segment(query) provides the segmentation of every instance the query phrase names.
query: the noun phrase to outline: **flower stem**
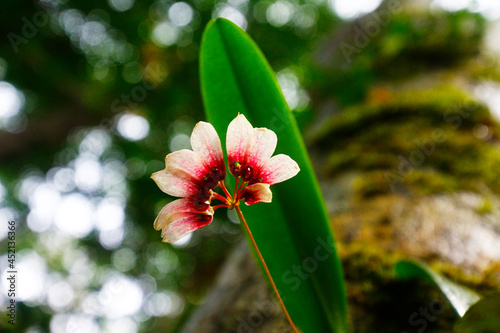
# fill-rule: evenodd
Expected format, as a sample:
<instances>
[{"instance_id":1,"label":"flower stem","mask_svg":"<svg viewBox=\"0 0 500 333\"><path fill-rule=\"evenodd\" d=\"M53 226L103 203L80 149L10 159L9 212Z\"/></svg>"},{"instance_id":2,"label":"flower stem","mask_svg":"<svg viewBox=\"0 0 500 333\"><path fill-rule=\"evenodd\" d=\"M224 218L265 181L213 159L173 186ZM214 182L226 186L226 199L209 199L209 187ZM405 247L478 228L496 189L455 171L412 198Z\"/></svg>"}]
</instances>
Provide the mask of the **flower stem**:
<instances>
[{"instance_id":1,"label":"flower stem","mask_svg":"<svg viewBox=\"0 0 500 333\"><path fill-rule=\"evenodd\" d=\"M219 200L223 202L227 205L229 204L228 200L226 198L215 192L212 193L212 198L215 199Z\"/></svg>"},{"instance_id":2,"label":"flower stem","mask_svg":"<svg viewBox=\"0 0 500 333\"><path fill-rule=\"evenodd\" d=\"M278 299L280 305L284 313L294 332L298 333L298 331L289 315L275 284L270 272L255 241L241 210L238 204L235 208L240 219L250 239L258 257L267 276Z\"/></svg>"},{"instance_id":3,"label":"flower stem","mask_svg":"<svg viewBox=\"0 0 500 333\"><path fill-rule=\"evenodd\" d=\"M217 205L212 207L212 208L214 211L220 208L226 207L227 209L228 205L224 204L220 204L222 205Z\"/></svg>"},{"instance_id":4,"label":"flower stem","mask_svg":"<svg viewBox=\"0 0 500 333\"><path fill-rule=\"evenodd\" d=\"M238 187L237 191L235 191L235 199L236 197L238 202L240 200L239 196L242 191L248 183L249 182L246 182L242 180L241 184Z\"/></svg>"},{"instance_id":5,"label":"flower stem","mask_svg":"<svg viewBox=\"0 0 500 333\"><path fill-rule=\"evenodd\" d=\"M231 195L227 189L225 185L224 181L220 181L218 185L220 186L224 193L227 197L227 199L230 203L232 201L232 197Z\"/></svg>"}]
</instances>

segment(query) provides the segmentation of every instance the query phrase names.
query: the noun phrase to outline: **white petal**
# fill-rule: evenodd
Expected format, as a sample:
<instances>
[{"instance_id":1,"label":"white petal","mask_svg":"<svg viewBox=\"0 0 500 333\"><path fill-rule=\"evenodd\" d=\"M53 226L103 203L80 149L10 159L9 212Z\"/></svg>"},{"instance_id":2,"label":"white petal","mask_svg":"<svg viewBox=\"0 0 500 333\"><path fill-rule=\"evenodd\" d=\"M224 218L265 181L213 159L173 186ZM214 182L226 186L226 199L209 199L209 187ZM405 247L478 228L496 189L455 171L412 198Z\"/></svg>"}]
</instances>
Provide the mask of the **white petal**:
<instances>
[{"instance_id":1,"label":"white petal","mask_svg":"<svg viewBox=\"0 0 500 333\"><path fill-rule=\"evenodd\" d=\"M266 162L260 171L260 173L258 176L260 182L266 183L271 185L277 183L282 182L295 176L300 170L300 169L297 163L287 155L281 154L274 156Z\"/></svg>"},{"instance_id":2,"label":"white petal","mask_svg":"<svg viewBox=\"0 0 500 333\"><path fill-rule=\"evenodd\" d=\"M272 202L272 193L270 190L270 184L257 183L247 186L244 190L243 195L243 199L246 205L251 205L262 202L268 203Z\"/></svg>"},{"instance_id":3,"label":"white petal","mask_svg":"<svg viewBox=\"0 0 500 333\"><path fill-rule=\"evenodd\" d=\"M246 163L252 166L254 170L258 170L270 159L276 148L277 142L277 137L274 131L270 130L266 128L255 128L252 132L252 140L251 145L247 153L246 159Z\"/></svg>"},{"instance_id":4,"label":"white petal","mask_svg":"<svg viewBox=\"0 0 500 333\"><path fill-rule=\"evenodd\" d=\"M162 229L162 237L164 242L171 243L176 241L191 232L209 224L213 219L213 211L210 206L207 210L200 210L195 207L193 201L188 199L178 199L166 205L159 214L154 223L154 226L156 230Z\"/></svg>"},{"instance_id":5,"label":"white petal","mask_svg":"<svg viewBox=\"0 0 500 333\"><path fill-rule=\"evenodd\" d=\"M172 196L179 197L184 197L193 195L197 193L199 189L198 185L190 179L186 179L185 177L179 177L165 170L161 170L153 174L151 177L162 191Z\"/></svg>"},{"instance_id":6,"label":"white petal","mask_svg":"<svg viewBox=\"0 0 500 333\"><path fill-rule=\"evenodd\" d=\"M224 162L224 158L220 140L215 129L211 124L204 122L198 122L193 131L191 137L191 145L194 152L205 165L207 168L211 169L216 166L225 170Z\"/></svg>"},{"instance_id":7,"label":"white petal","mask_svg":"<svg viewBox=\"0 0 500 333\"><path fill-rule=\"evenodd\" d=\"M152 175L153 180L157 183L161 190L170 195L181 197L195 194L198 189L199 189L203 179L208 172L205 166L198 158L196 154L190 150L184 149L167 155L165 159L166 166L164 170L157 172Z\"/></svg>"},{"instance_id":8,"label":"white petal","mask_svg":"<svg viewBox=\"0 0 500 333\"><path fill-rule=\"evenodd\" d=\"M229 171L232 167L235 162L242 162L245 158L247 150L251 143L251 139L253 128L244 115L240 114L229 124L226 137L226 146L228 157Z\"/></svg>"}]
</instances>

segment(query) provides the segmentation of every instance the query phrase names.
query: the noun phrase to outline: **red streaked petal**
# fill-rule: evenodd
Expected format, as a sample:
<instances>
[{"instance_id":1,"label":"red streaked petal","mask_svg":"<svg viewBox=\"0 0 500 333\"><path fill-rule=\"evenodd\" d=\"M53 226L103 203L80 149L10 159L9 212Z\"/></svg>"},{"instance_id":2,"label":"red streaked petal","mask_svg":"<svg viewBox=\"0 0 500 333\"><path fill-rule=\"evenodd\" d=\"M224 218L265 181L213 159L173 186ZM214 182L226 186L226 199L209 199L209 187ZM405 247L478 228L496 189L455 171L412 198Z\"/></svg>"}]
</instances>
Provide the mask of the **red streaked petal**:
<instances>
[{"instance_id":1,"label":"red streaked petal","mask_svg":"<svg viewBox=\"0 0 500 333\"><path fill-rule=\"evenodd\" d=\"M195 201L191 198L181 198L173 201L163 207L156 219L154 225L155 229L159 230L165 227L165 221L170 221L176 219L176 215L188 213L202 214L211 213L210 207L201 210L196 207Z\"/></svg>"},{"instance_id":2,"label":"red streaked petal","mask_svg":"<svg viewBox=\"0 0 500 333\"><path fill-rule=\"evenodd\" d=\"M188 179L174 175L164 169L155 173L153 173L151 177L162 191L172 196L183 197L195 195L198 191L199 187L196 182L193 182L192 179Z\"/></svg>"},{"instance_id":3,"label":"red streaked petal","mask_svg":"<svg viewBox=\"0 0 500 333\"><path fill-rule=\"evenodd\" d=\"M154 222L154 226L156 230L162 229L162 237L164 242L170 243L174 242L193 231L207 225L213 221L213 211L210 206L207 210L201 211L196 208L192 199L178 199L166 205L161 211Z\"/></svg>"},{"instance_id":4,"label":"red streaked petal","mask_svg":"<svg viewBox=\"0 0 500 333\"><path fill-rule=\"evenodd\" d=\"M228 157L229 170L233 173L232 169L235 162L242 162L245 158L247 150L251 143L251 137L253 133L253 128L244 115L240 114L229 124L226 137L226 146Z\"/></svg>"},{"instance_id":5,"label":"red streaked petal","mask_svg":"<svg viewBox=\"0 0 500 333\"><path fill-rule=\"evenodd\" d=\"M272 201L272 193L270 190L270 184L257 183L248 186L243 190L242 198L246 205L251 205L262 202L269 203Z\"/></svg>"},{"instance_id":6,"label":"red streaked petal","mask_svg":"<svg viewBox=\"0 0 500 333\"><path fill-rule=\"evenodd\" d=\"M266 128L254 128L252 131L252 138L251 145L247 152L246 159L246 164L252 166L254 170L258 170L270 159L276 148L277 142L277 137L274 131L270 130Z\"/></svg>"},{"instance_id":7,"label":"red streaked petal","mask_svg":"<svg viewBox=\"0 0 500 333\"><path fill-rule=\"evenodd\" d=\"M260 171L257 177L260 182L272 185L277 183L282 182L295 176L300 170L300 169L297 163L287 155L281 154L274 156L266 162Z\"/></svg>"},{"instance_id":8,"label":"red streaked petal","mask_svg":"<svg viewBox=\"0 0 500 333\"><path fill-rule=\"evenodd\" d=\"M178 240L188 234L194 231L211 223L213 219L213 215L201 215L204 219L199 219L199 215L186 213L186 216L173 221L169 225L167 229L162 232L162 241L168 243L172 243Z\"/></svg>"},{"instance_id":9,"label":"red streaked petal","mask_svg":"<svg viewBox=\"0 0 500 333\"><path fill-rule=\"evenodd\" d=\"M206 122L198 122L193 131L191 137L191 145L194 152L206 167L210 169L217 167L225 172L224 158L220 140L214 127L210 124Z\"/></svg>"}]
</instances>

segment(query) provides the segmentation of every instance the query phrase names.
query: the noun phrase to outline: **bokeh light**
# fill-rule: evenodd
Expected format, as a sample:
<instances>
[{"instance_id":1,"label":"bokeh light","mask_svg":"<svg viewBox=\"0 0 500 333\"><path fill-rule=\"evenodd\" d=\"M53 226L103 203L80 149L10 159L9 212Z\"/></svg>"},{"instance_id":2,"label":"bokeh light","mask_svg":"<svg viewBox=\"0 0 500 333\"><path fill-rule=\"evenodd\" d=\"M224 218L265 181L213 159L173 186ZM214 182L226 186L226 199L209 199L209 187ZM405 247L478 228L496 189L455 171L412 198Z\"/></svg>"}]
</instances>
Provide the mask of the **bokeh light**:
<instances>
[{"instance_id":1,"label":"bokeh light","mask_svg":"<svg viewBox=\"0 0 500 333\"><path fill-rule=\"evenodd\" d=\"M94 206L84 195L77 193L73 193L64 196L57 208L54 219L55 225L58 229L65 233L74 237L81 238L87 236L93 229L92 213L94 210Z\"/></svg>"},{"instance_id":2,"label":"bokeh light","mask_svg":"<svg viewBox=\"0 0 500 333\"><path fill-rule=\"evenodd\" d=\"M118 132L125 138L131 141L136 141L144 139L149 133L149 129L150 127L148 122L145 118L138 115L132 114L124 114L119 117L117 127Z\"/></svg>"},{"instance_id":3,"label":"bokeh light","mask_svg":"<svg viewBox=\"0 0 500 333\"><path fill-rule=\"evenodd\" d=\"M193 10L191 6L185 2L176 2L169 8L168 13L168 18L175 26L179 27L183 27L187 25L192 21L193 17Z\"/></svg>"},{"instance_id":4,"label":"bokeh light","mask_svg":"<svg viewBox=\"0 0 500 333\"><path fill-rule=\"evenodd\" d=\"M110 7L119 12L123 12L128 10L130 9L134 6L135 0L108 0Z\"/></svg>"},{"instance_id":5,"label":"bokeh light","mask_svg":"<svg viewBox=\"0 0 500 333\"><path fill-rule=\"evenodd\" d=\"M112 319L115 319L130 315L136 314L141 309L143 300L143 292L137 281L118 274L111 274L105 281L98 295L98 298L101 309L105 316Z\"/></svg>"},{"instance_id":6,"label":"bokeh light","mask_svg":"<svg viewBox=\"0 0 500 333\"><path fill-rule=\"evenodd\" d=\"M12 117L18 114L23 106L24 102L24 95L11 84L2 80L0 83L0 122L5 120L7 118Z\"/></svg>"},{"instance_id":7,"label":"bokeh light","mask_svg":"<svg viewBox=\"0 0 500 333\"><path fill-rule=\"evenodd\" d=\"M226 4L220 4L214 9L214 13L213 17L215 18L220 17L225 18L231 21L244 30L246 30L248 23L246 18L241 11L234 7Z\"/></svg>"},{"instance_id":8,"label":"bokeh light","mask_svg":"<svg viewBox=\"0 0 500 333\"><path fill-rule=\"evenodd\" d=\"M431 5L449 11L457 11L461 10L468 9L474 12L478 12L490 20L496 20L500 18L500 7L497 0L433 0Z\"/></svg>"},{"instance_id":9,"label":"bokeh light","mask_svg":"<svg viewBox=\"0 0 500 333\"><path fill-rule=\"evenodd\" d=\"M166 22L161 22L153 29L152 38L155 43L160 46L169 46L174 45L178 41L180 33L179 28L170 23Z\"/></svg>"},{"instance_id":10,"label":"bokeh light","mask_svg":"<svg viewBox=\"0 0 500 333\"><path fill-rule=\"evenodd\" d=\"M301 87L298 77L292 69L287 68L282 70L277 73L277 78L284 96L291 110L300 111L305 109L308 105L310 99L308 94L305 89Z\"/></svg>"},{"instance_id":11,"label":"bokeh light","mask_svg":"<svg viewBox=\"0 0 500 333\"><path fill-rule=\"evenodd\" d=\"M292 18L294 14L295 10L294 6L291 2L284 0L279 0L268 7L266 15L268 22L277 27L280 27L288 23Z\"/></svg>"},{"instance_id":12,"label":"bokeh light","mask_svg":"<svg viewBox=\"0 0 500 333\"><path fill-rule=\"evenodd\" d=\"M343 0L329 0L332 8L338 16L344 19L349 20L353 19L367 13L369 13L376 9L380 4L383 0L351 0L347 1Z\"/></svg>"}]
</instances>

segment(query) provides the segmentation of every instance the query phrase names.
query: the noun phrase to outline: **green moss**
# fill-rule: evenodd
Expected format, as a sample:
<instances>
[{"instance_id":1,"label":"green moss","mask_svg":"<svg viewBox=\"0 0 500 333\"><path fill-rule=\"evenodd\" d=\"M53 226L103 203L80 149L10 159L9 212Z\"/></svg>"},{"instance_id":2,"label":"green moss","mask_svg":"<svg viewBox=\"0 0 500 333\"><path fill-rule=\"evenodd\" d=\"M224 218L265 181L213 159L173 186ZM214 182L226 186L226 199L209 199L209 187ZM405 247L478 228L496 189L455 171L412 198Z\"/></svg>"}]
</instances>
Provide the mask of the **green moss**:
<instances>
[{"instance_id":1,"label":"green moss","mask_svg":"<svg viewBox=\"0 0 500 333\"><path fill-rule=\"evenodd\" d=\"M444 133L444 142L434 142L434 146L427 144L427 154L424 147L416 143L406 151L391 145L390 142L379 142L381 148L377 154L380 161L385 161L386 165L380 164L364 167L370 161L365 158L363 149L358 150L357 159L352 159L351 167L364 171L356 187L357 192L363 196L393 191L399 188L404 187L419 194L430 194L464 190L480 192L480 184L486 184L489 188L498 193L500 189L500 152L497 147L476 138L469 132L461 133L448 128ZM367 147L371 152L374 147ZM394 138L395 141L403 138ZM386 159L382 158L385 153Z\"/></svg>"},{"instance_id":2,"label":"green moss","mask_svg":"<svg viewBox=\"0 0 500 333\"><path fill-rule=\"evenodd\" d=\"M428 126L450 125L470 128L473 124L482 123L490 125L494 122L487 108L456 88L448 85L443 85L430 90L410 90L399 93L383 103L374 102L353 106L346 109L339 115L332 117L324 122L321 126L309 134L308 140L313 143L326 144L334 144L339 139L354 135L370 126L385 123L401 123L409 120L418 122L412 125L417 131L419 127Z\"/></svg>"},{"instance_id":3,"label":"green moss","mask_svg":"<svg viewBox=\"0 0 500 333\"><path fill-rule=\"evenodd\" d=\"M411 90L397 94L384 103L368 103L347 109L341 114L324 123L323 127L315 132L313 140L321 147L328 148L329 152L323 172L335 176L347 171L361 171L361 175L355 184L355 191L362 197L403 190L421 194L439 193L460 190L480 191L478 184L485 184L494 191L500 193L500 150L490 142L477 138L473 130L476 125L487 125L492 135L490 140L496 140L499 136L498 128L486 107L478 103L461 91L447 86L431 90Z\"/></svg>"},{"instance_id":4,"label":"green moss","mask_svg":"<svg viewBox=\"0 0 500 333\"><path fill-rule=\"evenodd\" d=\"M377 170L372 172L364 173L355 180L354 185L354 190L357 197L361 199L377 195L386 194L392 192L406 192L410 191L416 194L424 195L436 193L454 192L459 187L454 178L447 175L438 173L434 171L412 170L407 173L405 177L401 177L393 172Z\"/></svg>"}]
</instances>

